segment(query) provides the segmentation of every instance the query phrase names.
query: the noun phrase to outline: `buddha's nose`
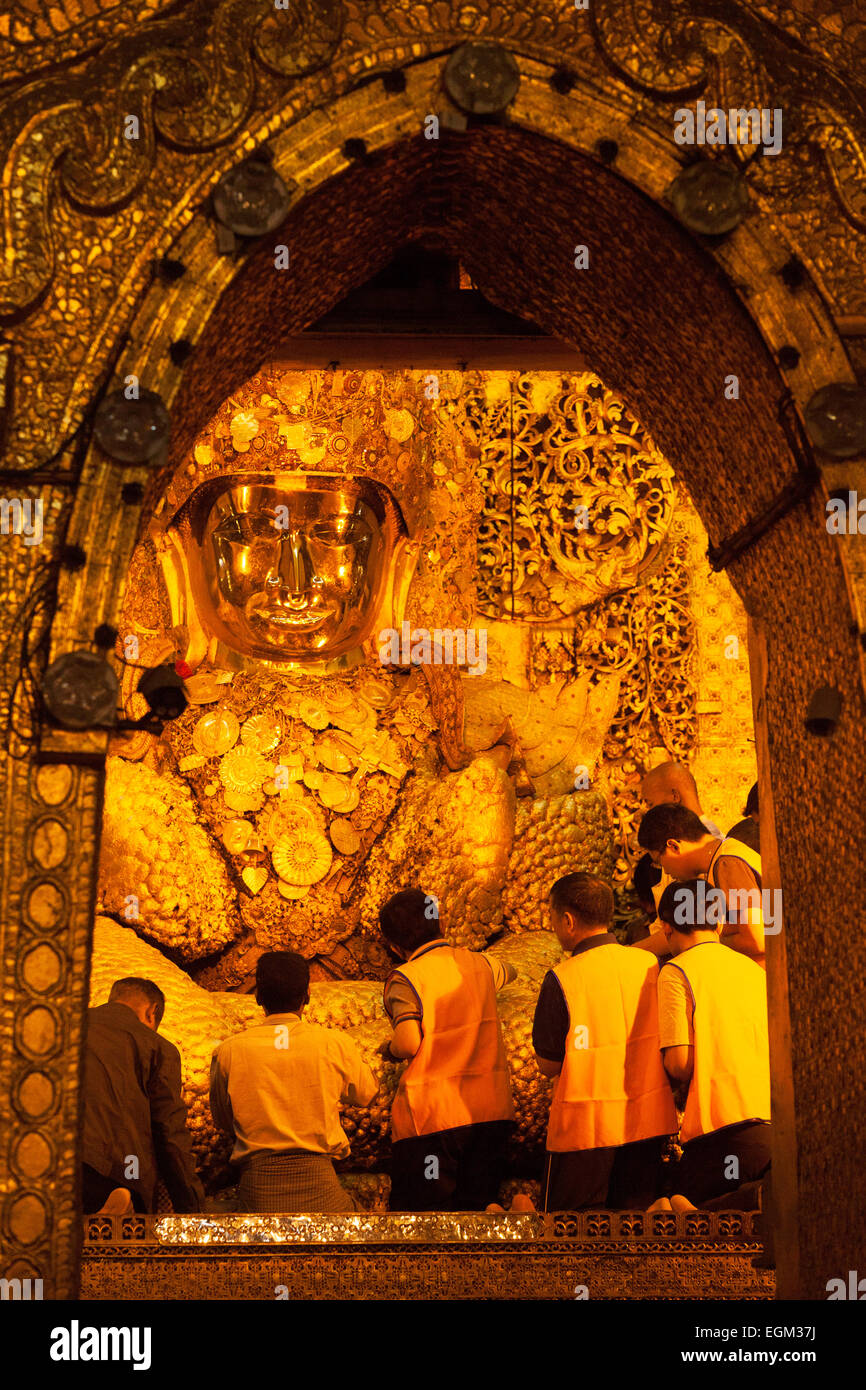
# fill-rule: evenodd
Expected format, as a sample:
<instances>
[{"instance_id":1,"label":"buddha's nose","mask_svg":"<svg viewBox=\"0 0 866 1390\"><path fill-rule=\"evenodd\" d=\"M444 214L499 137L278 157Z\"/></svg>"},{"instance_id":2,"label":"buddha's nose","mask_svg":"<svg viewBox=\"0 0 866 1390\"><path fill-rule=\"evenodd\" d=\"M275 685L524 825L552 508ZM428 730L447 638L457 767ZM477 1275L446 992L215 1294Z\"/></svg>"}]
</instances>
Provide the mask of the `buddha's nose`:
<instances>
[{"instance_id":1,"label":"buddha's nose","mask_svg":"<svg viewBox=\"0 0 866 1390\"><path fill-rule=\"evenodd\" d=\"M286 535L280 547L277 581L282 588L297 596L304 594L309 589L312 571L303 532L293 528Z\"/></svg>"}]
</instances>

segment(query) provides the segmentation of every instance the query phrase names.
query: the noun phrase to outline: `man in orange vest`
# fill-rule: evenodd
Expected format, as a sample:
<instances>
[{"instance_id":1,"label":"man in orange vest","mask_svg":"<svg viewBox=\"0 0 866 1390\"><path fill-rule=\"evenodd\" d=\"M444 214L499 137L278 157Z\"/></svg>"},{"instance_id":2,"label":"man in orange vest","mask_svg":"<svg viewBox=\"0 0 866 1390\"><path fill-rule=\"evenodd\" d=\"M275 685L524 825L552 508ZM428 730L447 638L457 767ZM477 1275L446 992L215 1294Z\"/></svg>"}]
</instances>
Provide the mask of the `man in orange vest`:
<instances>
[{"instance_id":1,"label":"man in orange vest","mask_svg":"<svg viewBox=\"0 0 866 1390\"><path fill-rule=\"evenodd\" d=\"M550 922L568 957L545 976L535 1011L532 1042L542 1074L556 1079L547 1132L547 1162L542 1191L545 1210L574 1210L587 1207L644 1208L657 1196L663 1143L677 1128L675 1106L659 1053L657 1002L658 963L654 957L619 944L610 929L613 916L613 894L608 884L592 873L573 873L559 879L550 890Z\"/></svg>"},{"instance_id":2,"label":"man in orange vest","mask_svg":"<svg viewBox=\"0 0 866 1390\"><path fill-rule=\"evenodd\" d=\"M724 838L711 834L696 814L684 806L666 804L656 806L647 812L639 825L638 840L641 847L650 852L653 862L675 880L705 879L704 895L708 905L713 904L707 918L708 925L719 924L723 944L754 959L763 967L765 958L764 921L765 895L762 890L762 869L760 855L744 843L730 837ZM767 920L767 926L778 930L775 908ZM638 947L646 947L649 942L639 942ZM662 945L661 954L666 953L668 946Z\"/></svg>"},{"instance_id":3,"label":"man in orange vest","mask_svg":"<svg viewBox=\"0 0 866 1390\"><path fill-rule=\"evenodd\" d=\"M756 962L740 952L725 949L712 925L706 925L704 884L694 879L668 885L658 907L673 959L662 966L658 977L659 1033L665 1068L673 1084L689 1086L681 1132L684 1155L673 1178L677 1191L695 1206L729 1196L740 1186L757 1183L770 1165L770 1082L765 974Z\"/></svg>"},{"instance_id":4,"label":"man in orange vest","mask_svg":"<svg viewBox=\"0 0 866 1390\"><path fill-rule=\"evenodd\" d=\"M496 991L515 977L513 968L490 956L451 946L442 936L436 899L417 888L396 893L380 910L379 921L385 940L404 964L389 975L384 988L384 1006L392 1022L391 1056L410 1059L398 1085L392 1109L391 1211L481 1210L496 1200L505 1165L507 1144L515 1117L503 1038L496 1007Z\"/></svg>"}]
</instances>

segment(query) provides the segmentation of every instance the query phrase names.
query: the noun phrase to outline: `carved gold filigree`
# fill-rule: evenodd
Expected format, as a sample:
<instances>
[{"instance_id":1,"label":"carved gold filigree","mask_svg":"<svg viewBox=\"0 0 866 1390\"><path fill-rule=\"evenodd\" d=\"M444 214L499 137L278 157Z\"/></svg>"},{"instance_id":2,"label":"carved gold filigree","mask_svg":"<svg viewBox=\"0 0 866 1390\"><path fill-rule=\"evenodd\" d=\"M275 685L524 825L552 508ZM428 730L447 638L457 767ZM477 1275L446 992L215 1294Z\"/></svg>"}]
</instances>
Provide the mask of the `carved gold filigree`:
<instances>
[{"instance_id":1,"label":"carved gold filigree","mask_svg":"<svg viewBox=\"0 0 866 1390\"><path fill-rule=\"evenodd\" d=\"M548 372L508 378L498 372L470 382L464 417L470 429L475 421L481 457L478 475L486 496L479 537L479 610L486 616L552 623L571 618L585 605L619 590L633 587L656 561L675 507L673 472L620 399L590 373L571 378Z\"/></svg>"}]
</instances>

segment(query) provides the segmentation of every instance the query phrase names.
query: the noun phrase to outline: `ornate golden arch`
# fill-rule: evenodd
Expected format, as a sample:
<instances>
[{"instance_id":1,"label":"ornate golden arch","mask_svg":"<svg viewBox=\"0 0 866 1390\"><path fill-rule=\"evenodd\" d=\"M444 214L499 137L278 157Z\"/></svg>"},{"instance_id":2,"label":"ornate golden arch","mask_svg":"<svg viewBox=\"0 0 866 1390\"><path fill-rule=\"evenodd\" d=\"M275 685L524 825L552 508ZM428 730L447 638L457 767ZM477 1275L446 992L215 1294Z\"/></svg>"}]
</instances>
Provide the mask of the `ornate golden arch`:
<instances>
[{"instance_id":1,"label":"ornate golden arch","mask_svg":"<svg viewBox=\"0 0 866 1390\"><path fill-rule=\"evenodd\" d=\"M854 377L839 324L863 313L862 133L841 43L808 28L809 52L773 53L778 37L747 4L734 3L723 25L692 4L673 4L665 21L646 23L642 8L597 0L589 17L565 1L508 8L465 4L300 3L262 19L254 0L225 0L131 28L134 11L102 15L53 40L6 41L8 72L33 79L11 98L20 119L19 139L7 149L7 278L0 305L12 323L2 355L14 387L5 450L23 493L42 483L50 548L78 544L87 557L82 568L62 571L48 657L92 643L94 614L108 624L118 612L139 520L139 504L121 500L125 483L149 483L149 469L117 469L89 439L88 404L105 381L120 384L131 371L172 408L183 397L183 375L168 350L181 339L197 344L244 267L215 254L213 221L201 202L238 158L266 141L299 209L333 181L353 175L353 155L369 160L421 135L426 115L446 110L440 53L472 36L507 45L522 75L505 134L560 142L565 172L575 158L603 164L615 142L614 174L660 208L681 165L670 137L672 112L695 92L731 105L791 105L801 143L816 150L827 175L812 188L798 160L748 166L752 211L726 241L710 249L723 283L733 286L770 354L786 345L800 354L787 382L800 409L821 385ZM71 1296L76 1286L75 1184L78 1075L105 739L91 735L53 735L43 747L57 764L37 770L33 755L6 763L5 823L8 847L2 885L5 978L15 991L4 1017L2 1219L8 1274L43 1277L47 1297ZM851 723L862 708L862 654L849 629L858 624L854 539L845 572L838 552L820 551L821 497L804 507L806 533L789 516L733 572L749 609L778 584L762 615L768 628L802 614L825 613L827 654L821 676L844 687ZM819 761L792 714L808 697L811 674L784 631L767 637L770 668L758 713L773 733L773 788L786 884L802 885L798 843L836 803L840 825L855 793ZM812 1040L797 1039L798 1090L793 1092L783 1037L776 1057L780 1111L789 1127L785 1200L791 1208L795 1160L805 1187L818 1189L823 1130L793 1127L817 1098ZM782 1035L788 1014L783 939L797 948L790 968L792 1016L805 1030L814 1001L801 975L812 911L835 902L851 922L850 898L817 886L795 893L771 970ZM827 1251L842 1265L853 1240L841 1211L823 1225L809 1207L798 1231L791 1209L783 1222L791 1292L814 1288ZM294 304L284 331L301 328L376 267L377 248L365 247ZM521 302L475 246L472 275L497 303L544 319L545 286ZM36 576L37 554L18 548L6 586L20 600ZM64 82L40 70L98 40L105 46ZM674 460L706 514L712 485L686 451ZM781 487L793 471L779 432L767 443L768 477ZM804 533L812 537L827 573L818 578L789 559ZM167 255L187 268L174 282L153 279L154 258ZM731 454L730 477L748 489L755 459ZM721 505L725 518L752 513L734 484ZM546 314L563 338L575 337L566 309L555 303ZM793 256L806 271L794 294L778 272ZM833 756L856 765L856 739L849 727ZM802 108L798 92L821 75L825 96ZM839 1189L863 1182L846 1147ZM852 1067L840 1085L852 1104L863 1098ZM844 846L837 860L840 876L863 871ZM396 82L358 82L404 68L405 90ZM138 144L121 134L128 114L139 119ZM827 487L854 472L828 464ZM849 975L856 978L862 946L851 944ZM97 65L103 95L91 106ZM212 78L203 86L196 76L205 62ZM291 42L278 25L292 22Z\"/></svg>"}]
</instances>

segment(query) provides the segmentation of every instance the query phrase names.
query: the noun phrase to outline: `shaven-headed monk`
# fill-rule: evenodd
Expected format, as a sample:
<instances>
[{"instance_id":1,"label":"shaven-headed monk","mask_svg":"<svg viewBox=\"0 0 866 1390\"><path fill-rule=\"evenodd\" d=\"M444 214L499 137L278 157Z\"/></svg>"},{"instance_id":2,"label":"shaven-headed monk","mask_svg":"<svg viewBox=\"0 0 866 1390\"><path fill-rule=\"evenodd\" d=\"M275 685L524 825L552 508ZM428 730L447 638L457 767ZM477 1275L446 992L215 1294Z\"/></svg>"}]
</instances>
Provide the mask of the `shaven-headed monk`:
<instances>
[{"instance_id":1,"label":"shaven-headed monk","mask_svg":"<svg viewBox=\"0 0 866 1390\"><path fill-rule=\"evenodd\" d=\"M695 778L685 764L673 761L666 761L653 768L645 774L641 784L641 796L647 811L663 804L682 806L691 811L700 819L710 834L722 838L722 833L710 819L702 815ZM632 943L641 949L651 950L656 956L666 956L670 947L657 919L648 936ZM661 878L652 890L656 909L665 889L672 880L671 875L662 869Z\"/></svg>"},{"instance_id":2,"label":"shaven-headed monk","mask_svg":"<svg viewBox=\"0 0 866 1390\"><path fill-rule=\"evenodd\" d=\"M714 823L702 815L695 778L684 764L668 760L645 774L641 786L641 796L648 810L659 804L672 804L681 805L694 812L703 822L710 833L721 838L721 832Z\"/></svg>"}]
</instances>

